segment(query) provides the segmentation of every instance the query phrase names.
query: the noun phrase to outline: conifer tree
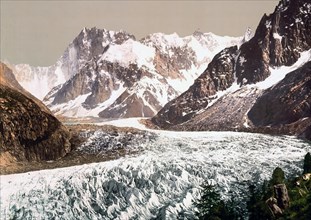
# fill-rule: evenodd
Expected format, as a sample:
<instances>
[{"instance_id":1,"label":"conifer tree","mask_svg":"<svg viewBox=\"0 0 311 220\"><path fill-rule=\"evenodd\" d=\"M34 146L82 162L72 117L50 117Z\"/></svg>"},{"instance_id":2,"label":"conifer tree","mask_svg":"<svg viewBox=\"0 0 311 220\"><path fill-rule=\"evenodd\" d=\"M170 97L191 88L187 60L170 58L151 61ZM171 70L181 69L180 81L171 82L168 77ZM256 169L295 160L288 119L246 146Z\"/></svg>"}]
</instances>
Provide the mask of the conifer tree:
<instances>
[{"instance_id":1,"label":"conifer tree","mask_svg":"<svg viewBox=\"0 0 311 220\"><path fill-rule=\"evenodd\" d=\"M309 153L308 152L305 156L304 161L303 170L303 174L310 173L311 173L311 154Z\"/></svg>"}]
</instances>

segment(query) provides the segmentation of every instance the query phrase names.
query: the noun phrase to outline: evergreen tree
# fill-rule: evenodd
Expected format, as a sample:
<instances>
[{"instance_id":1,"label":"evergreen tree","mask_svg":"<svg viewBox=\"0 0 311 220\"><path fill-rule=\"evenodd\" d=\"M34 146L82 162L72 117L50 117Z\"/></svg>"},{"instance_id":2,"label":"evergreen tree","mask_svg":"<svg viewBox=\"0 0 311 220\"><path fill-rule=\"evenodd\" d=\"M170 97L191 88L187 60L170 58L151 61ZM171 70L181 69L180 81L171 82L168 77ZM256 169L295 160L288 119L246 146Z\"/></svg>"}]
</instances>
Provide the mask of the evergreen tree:
<instances>
[{"instance_id":1,"label":"evergreen tree","mask_svg":"<svg viewBox=\"0 0 311 220\"><path fill-rule=\"evenodd\" d=\"M308 153L305 155L303 169L303 174L310 173L311 173L311 157L310 153Z\"/></svg>"},{"instance_id":2,"label":"evergreen tree","mask_svg":"<svg viewBox=\"0 0 311 220\"><path fill-rule=\"evenodd\" d=\"M271 183L272 185L276 185L279 184L284 183L285 178L284 171L279 167L278 167L273 171Z\"/></svg>"},{"instance_id":3,"label":"evergreen tree","mask_svg":"<svg viewBox=\"0 0 311 220\"><path fill-rule=\"evenodd\" d=\"M267 197L271 197L271 193L269 189L268 182L264 181L264 182L262 186L257 188L253 185L249 185L249 199L247 203L247 207L249 216L249 220L261 220L263 219L268 220L273 219L273 218L269 209L265 202Z\"/></svg>"},{"instance_id":4,"label":"evergreen tree","mask_svg":"<svg viewBox=\"0 0 311 220\"><path fill-rule=\"evenodd\" d=\"M219 192L216 190L214 186L207 184L203 186L202 195L201 197L198 201L194 203L198 209L198 213L196 213L196 214L199 219L214 220L230 220L241 219L241 217L239 213L235 213L234 208L235 207L230 207L222 200L221 199Z\"/></svg>"},{"instance_id":5,"label":"evergreen tree","mask_svg":"<svg viewBox=\"0 0 311 220\"><path fill-rule=\"evenodd\" d=\"M209 215L211 216L217 214L218 210L217 210L221 200L219 193L214 189L214 186L207 184L203 186L202 195L200 199L195 203L199 211L197 214L200 219L205 218L203 217Z\"/></svg>"}]
</instances>

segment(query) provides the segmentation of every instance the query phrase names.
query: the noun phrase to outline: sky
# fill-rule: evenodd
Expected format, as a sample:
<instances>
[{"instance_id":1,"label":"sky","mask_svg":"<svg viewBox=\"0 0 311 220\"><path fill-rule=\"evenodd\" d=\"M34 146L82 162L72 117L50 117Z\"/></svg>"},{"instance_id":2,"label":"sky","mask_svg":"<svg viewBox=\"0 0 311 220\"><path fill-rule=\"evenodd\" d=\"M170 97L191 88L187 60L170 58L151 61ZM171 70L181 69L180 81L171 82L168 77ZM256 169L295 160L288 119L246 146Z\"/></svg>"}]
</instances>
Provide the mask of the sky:
<instances>
[{"instance_id":1,"label":"sky","mask_svg":"<svg viewBox=\"0 0 311 220\"><path fill-rule=\"evenodd\" d=\"M151 33L162 32L168 34L176 32L180 37L190 35L197 30L204 32L212 32L218 35L235 36L242 36L249 26L255 31L258 24L264 13L271 14L278 3L278 0L208 0L123 0L112 0L80 1L37 0L33 1L21 0L0 0L0 21L0 45L0 60L9 62L13 64L25 63L35 66L46 66L53 65L62 54L71 41L75 38L84 27L94 27L117 31L122 29L134 35L138 40Z\"/></svg>"}]
</instances>

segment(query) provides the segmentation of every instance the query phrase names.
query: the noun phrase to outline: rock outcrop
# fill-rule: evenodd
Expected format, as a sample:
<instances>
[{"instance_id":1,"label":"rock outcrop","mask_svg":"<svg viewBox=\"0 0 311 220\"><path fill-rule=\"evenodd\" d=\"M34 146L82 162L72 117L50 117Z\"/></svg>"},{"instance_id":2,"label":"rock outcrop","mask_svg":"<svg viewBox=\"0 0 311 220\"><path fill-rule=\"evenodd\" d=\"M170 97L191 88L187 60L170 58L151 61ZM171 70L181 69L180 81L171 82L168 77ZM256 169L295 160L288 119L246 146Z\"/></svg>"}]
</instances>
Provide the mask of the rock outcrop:
<instances>
[{"instance_id":1,"label":"rock outcrop","mask_svg":"<svg viewBox=\"0 0 311 220\"><path fill-rule=\"evenodd\" d=\"M285 210L289 207L290 201L287 188L285 184L278 184L273 186L274 196L269 198L270 199L266 200L266 203L270 210L274 218L277 219L283 215Z\"/></svg>"},{"instance_id":2,"label":"rock outcrop","mask_svg":"<svg viewBox=\"0 0 311 220\"><path fill-rule=\"evenodd\" d=\"M17 161L31 161L54 160L64 156L71 150L71 145L69 141L70 135L66 128L45 108L42 107L42 102L39 106L39 100L34 101L28 93L24 93L22 88L17 82L11 70L5 65L0 62L0 148L1 152L0 159L8 162ZM11 158L8 160L5 158Z\"/></svg>"},{"instance_id":3,"label":"rock outcrop","mask_svg":"<svg viewBox=\"0 0 311 220\"><path fill-rule=\"evenodd\" d=\"M283 210L287 209L289 207L289 203L290 201L287 188L285 184L279 184L274 186L274 194L277 201L278 206Z\"/></svg>"}]
</instances>

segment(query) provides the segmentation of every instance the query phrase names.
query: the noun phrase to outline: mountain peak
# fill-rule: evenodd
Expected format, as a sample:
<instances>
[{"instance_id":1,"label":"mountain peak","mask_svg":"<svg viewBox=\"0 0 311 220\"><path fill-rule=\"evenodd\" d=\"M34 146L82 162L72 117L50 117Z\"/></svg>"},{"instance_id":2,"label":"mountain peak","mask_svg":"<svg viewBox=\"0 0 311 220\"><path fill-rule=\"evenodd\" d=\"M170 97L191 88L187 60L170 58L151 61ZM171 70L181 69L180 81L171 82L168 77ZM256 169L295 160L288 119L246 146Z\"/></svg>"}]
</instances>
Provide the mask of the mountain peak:
<instances>
[{"instance_id":1,"label":"mountain peak","mask_svg":"<svg viewBox=\"0 0 311 220\"><path fill-rule=\"evenodd\" d=\"M253 36L253 32L251 28L249 26L246 30L245 34L244 35L243 42L249 41Z\"/></svg>"},{"instance_id":2,"label":"mountain peak","mask_svg":"<svg viewBox=\"0 0 311 220\"><path fill-rule=\"evenodd\" d=\"M241 38L220 37L209 33L198 36L193 35L181 37L176 33L169 34L161 33L151 34L139 41L132 35L122 30L118 31L111 31L106 29L90 28L85 27L66 49L63 55L56 64L44 70L29 67L29 74L20 73L21 84L29 90L33 89L55 113L71 117L86 116L115 117L152 116L169 101L189 88L193 82L204 70L214 55L224 48L241 42ZM24 71L25 68L18 68ZM44 93L41 87L45 88Z\"/></svg>"}]
</instances>

